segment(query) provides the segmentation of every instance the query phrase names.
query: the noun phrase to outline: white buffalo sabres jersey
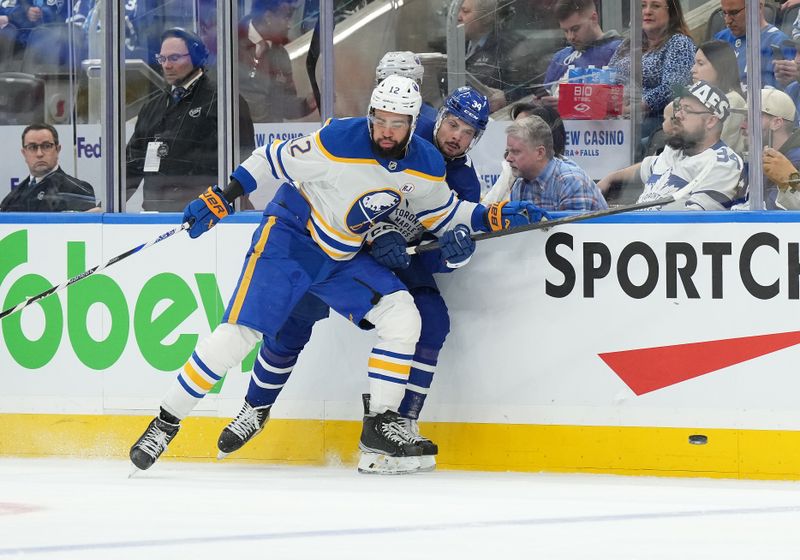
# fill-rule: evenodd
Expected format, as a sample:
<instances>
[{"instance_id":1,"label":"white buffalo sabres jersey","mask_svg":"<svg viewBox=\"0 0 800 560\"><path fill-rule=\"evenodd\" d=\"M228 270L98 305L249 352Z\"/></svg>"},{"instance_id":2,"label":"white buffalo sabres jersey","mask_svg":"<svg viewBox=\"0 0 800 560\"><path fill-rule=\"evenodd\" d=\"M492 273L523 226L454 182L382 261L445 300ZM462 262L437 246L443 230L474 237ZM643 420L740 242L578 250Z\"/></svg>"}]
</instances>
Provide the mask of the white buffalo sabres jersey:
<instances>
[{"instance_id":1,"label":"white buffalo sabres jersey","mask_svg":"<svg viewBox=\"0 0 800 560\"><path fill-rule=\"evenodd\" d=\"M378 158L373 152L367 118L333 119L313 134L288 141L281 141L257 149L242 165L251 177L244 177L237 171L236 175L248 193L270 176L292 182L311 206L311 216L307 226L310 234L323 251L336 260L348 260L358 252L370 227L385 219L397 209L406 208L416 216L425 229L439 235L461 223L471 228L471 218L477 204L459 200L444 182L445 166L442 156L431 144L416 136L412 136L406 156L398 160Z\"/></svg>"},{"instance_id":2,"label":"white buffalo sabres jersey","mask_svg":"<svg viewBox=\"0 0 800 560\"><path fill-rule=\"evenodd\" d=\"M686 156L682 150L677 150L667 146L660 155L647 157L641 162L640 175L645 187L637 202L650 202L674 193L694 179L700 177L700 181L691 190L690 197L658 208L666 210L724 210L729 209L736 195L743 164L741 158L721 140L713 146L694 156Z\"/></svg>"}]
</instances>

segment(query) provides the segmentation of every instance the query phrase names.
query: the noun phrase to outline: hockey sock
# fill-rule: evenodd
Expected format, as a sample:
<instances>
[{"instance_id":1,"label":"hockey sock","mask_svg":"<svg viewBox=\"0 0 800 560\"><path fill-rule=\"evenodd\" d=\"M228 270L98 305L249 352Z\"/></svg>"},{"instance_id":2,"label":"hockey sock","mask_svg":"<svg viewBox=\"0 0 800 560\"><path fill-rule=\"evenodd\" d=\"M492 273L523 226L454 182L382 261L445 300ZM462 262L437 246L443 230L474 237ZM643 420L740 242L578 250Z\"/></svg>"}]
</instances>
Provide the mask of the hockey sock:
<instances>
[{"instance_id":1,"label":"hockey sock","mask_svg":"<svg viewBox=\"0 0 800 560\"><path fill-rule=\"evenodd\" d=\"M274 404L288 379L297 361L297 354L285 356L274 352L262 343L252 374L246 397L251 406L260 407Z\"/></svg>"},{"instance_id":2,"label":"hockey sock","mask_svg":"<svg viewBox=\"0 0 800 560\"><path fill-rule=\"evenodd\" d=\"M426 347L418 343L411 365L409 378L402 401L398 409L399 415L413 419L418 419L431 385L438 360L439 349Z\"/></svg>"},{"instance_id":3,"label":"hockey sock","mask_svg":"<svg viewBox=\"0 0 800 560\"><path fill-rule=\"evenodd\" d=\"M376 346L372 351L369 358L368 374L371 398L370 403L370 412L383 413L388 409L396 410L403 397L408 380L411 366L412 355L400 353L382 349Z\"/></svg>"},{"instance_id":4,"label":"hockey sock","mask_svg":"<svg viewBox=\"0 0 800 560\"><path fill-rule=\"evenodd\" d=\"M404 290L383 296L364 318L374 325L378 336L378 341L371 351L368 364L368 374L371 398L370 405L370 412L382 413L388 410L397 411L404 394L410 371L414 350L419 339L421 324L420 316L410 294Z\"/></svg>"}]
</instances>

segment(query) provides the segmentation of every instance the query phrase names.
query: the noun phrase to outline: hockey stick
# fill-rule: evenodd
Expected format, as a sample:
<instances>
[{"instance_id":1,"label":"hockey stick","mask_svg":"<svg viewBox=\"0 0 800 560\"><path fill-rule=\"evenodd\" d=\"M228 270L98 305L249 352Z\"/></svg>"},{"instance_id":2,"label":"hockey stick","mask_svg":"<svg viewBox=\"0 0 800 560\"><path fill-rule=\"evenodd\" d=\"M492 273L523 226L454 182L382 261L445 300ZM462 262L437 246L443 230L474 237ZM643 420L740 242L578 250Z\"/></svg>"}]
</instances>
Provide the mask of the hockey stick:
<instances>
[{"instance_id":1,"label":"hockey stick","mask_svg":"<svg viewBox=\"0 0 800 560\"><path fill-rule=\"evenodd\" d=\"M471 238L476 241L505 236L534 230L547 229L566 224L577 222L659 206L669 204L686 198L690 195L692 190L699 182L703 180L712 166L708 166L696 178L680 189L671 194L652 201L638 203L612 208L568 216L551 220L545 220L516 227L497 231L472 234ZM437 240L423 245L415 246L410 246L406 249L409 254L419 254L440 248L440 244Z\"/></svg>"},{"instance_id":2,"label":"hockey stick","mask_svg":"<svg viewBox=\"0 0 800 560\"><path fill-rule=\"evenodd\" d=\"M140 245L112 258L105 263L94 267L85 271L78 275L71 278L59 285L54 286L43 292L30 297L17 305L0 313L0 320L23 309L28 306L79 281L116 263L134 254L166 239L190 227L190 223L186 222L173 229L162 234L156 238L150 241Z\"/></svg>"}]
</instances>

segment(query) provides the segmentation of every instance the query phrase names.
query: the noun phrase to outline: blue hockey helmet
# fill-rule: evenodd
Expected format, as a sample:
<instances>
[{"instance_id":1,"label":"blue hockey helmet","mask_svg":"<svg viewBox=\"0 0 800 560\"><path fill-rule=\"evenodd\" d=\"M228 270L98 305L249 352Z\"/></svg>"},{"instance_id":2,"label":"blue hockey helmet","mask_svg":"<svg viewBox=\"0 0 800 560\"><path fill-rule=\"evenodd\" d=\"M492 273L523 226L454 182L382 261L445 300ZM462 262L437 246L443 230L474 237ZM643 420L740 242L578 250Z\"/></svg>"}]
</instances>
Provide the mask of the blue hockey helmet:
<instances>
[{"instance_id":1,"label":"blue hockey helmet","mask_svg":"<svg viewBox=\"0 0 800 560\"><path fill-rule=\"evenodd\" d=\"M447 97L443 105L439 110L434 130L434 139L442 121L448 114L455 116L474 128L476 132L467 150L473 148L485 130L489 120L489 103L487 98L470 86L464 86L457 89Z\"/></svg>"}]
</instances>

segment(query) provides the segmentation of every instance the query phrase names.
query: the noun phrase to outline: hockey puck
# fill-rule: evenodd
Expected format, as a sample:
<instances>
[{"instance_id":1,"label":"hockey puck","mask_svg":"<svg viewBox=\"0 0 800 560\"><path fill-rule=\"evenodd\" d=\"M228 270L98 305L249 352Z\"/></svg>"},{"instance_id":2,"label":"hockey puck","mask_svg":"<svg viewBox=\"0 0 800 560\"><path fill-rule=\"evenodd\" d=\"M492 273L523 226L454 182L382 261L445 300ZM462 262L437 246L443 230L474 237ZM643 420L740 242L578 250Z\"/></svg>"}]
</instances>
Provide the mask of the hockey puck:
<instances>
[{"instance_id":1,"label":"hockey puck","mask_svg":"<svg viewBox=\"0 0 800 560\"><path fill-rule=\"evenodd\" d=\"M704 445L707 443L708 439L706 435L698 434L689 435L688 442L693 445Z\"/></svg>"}]
</instances>

